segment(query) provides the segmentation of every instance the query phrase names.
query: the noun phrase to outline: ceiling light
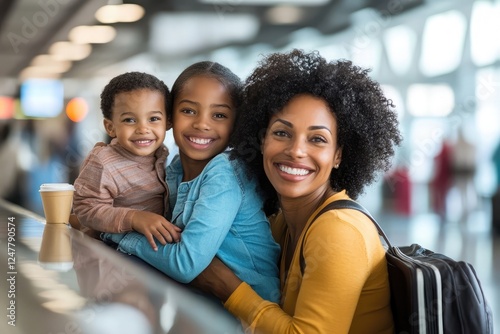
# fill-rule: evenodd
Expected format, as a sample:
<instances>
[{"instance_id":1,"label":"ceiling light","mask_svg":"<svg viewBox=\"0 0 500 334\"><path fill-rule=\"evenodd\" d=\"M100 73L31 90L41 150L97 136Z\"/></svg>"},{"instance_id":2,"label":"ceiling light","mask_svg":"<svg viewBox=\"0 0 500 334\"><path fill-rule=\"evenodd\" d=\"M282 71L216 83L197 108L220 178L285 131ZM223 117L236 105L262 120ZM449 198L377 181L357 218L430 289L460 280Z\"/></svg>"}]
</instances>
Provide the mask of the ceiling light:
<instances>
[{"instance_id":1,"label":"ceiling light","mask_svg":"<svg viewBox=\"0 0 500 334\"><path fill-rule=\"evenodd\" d=\"M71 66L71 62L67 60L59 60L55 58L51 55L45 54L42 55L39 55L34 58L31 62L32 67L33 66L44 67L48 67L57 69L57 73L61 73L65 72L69 70Z\"/></svg>"},{"instance_id":2,"label":"ceiling light","mask_svg":"<svg viewBox=\"0 0 500 334\"><path fill-rule=\"evenodd\" d=\"M491 32L500 30L500 23L498 19L500 12L500 3L496 3L484 1L474 1L470 23L470 45L471 58L475 65L479 67L492 64L500 58L500 44L499 40L495 38L491 38Z\"/></svg>"},{"instance_id":3,"label":"ceiling light","mask_svg":"<svg viewBox=\"0 0 500 334\"><path fill-rule=\"evenodd\" d=\"M39 65L33 65L26 68L27 69L28 69L33 73L38 73L42 74L45 73L49 74L50 77L52 73L56 74L60 74L68 71L71 67L71 62L55 62L51 64Z\"/></svg>"},{"instance_id":4,"label":"ceiling light","mask_svg":"<svg viewBox=\"0 0 500 334\"><path fill-rule=\"evenodd\" d=\"M107 43L111 41L115 38L116 34L116 30L113 26L101 25L87 26L83 25L72 28L69 34L69 40L74 43L79 44L100 44Z\"/></svg>"},{"instance_id":5,"label":"ceiling light","mask_svg":"<svg viewBox=\"0 0 500 334\"><path fill-rule=\"evenodd\" d=\"M55 60L52 56L48 55L39 55L32 60L31 65L27 67L21 72L20 77L21 79L34 78L59 78L61 74L67 72L71 67L72 63L69 61L61 61Z\"/></svg>"},{"instance_id":6,"label":"ceiling light","mask_svg":"<svg viewBox=\"0 0 500 334\"><path fill-rule=\"evenodd\" d=\"M89 56L92 50L91 44L77 44L65 41L64 41L54 43L49 49L49 52L55 59L60 60L75 60L73 61L81 60Z\"/></svg>"},{"instance_id":7,"label":"ceiling light","mask_svg":"<svg viewBox=\"0 0 500 334\"><path fill-rule=\"evenodd\" d=\"M402 76L406 74L410 69L415 55L416 54L415 50L418 38L416 32L408 26L404 25L399 25L387 29L384 31L383 40L385 45L388 62L395 74Z\"/></svg>"},{"instance_id":8,"label":"ceiling light","mask_svg":"<svg viewBox=\"0 0 500 334\"><path fill-rule=\"evenodd\" d=\"M163 54L174 55L186 53L194 53L204 50L218 47L231 43L248 41L253 38L258 33L259 27L259 21L254 15L246 14L227 14L222 18L216 13L174 13L172 14L162 13L155 15L151 21L150 45L153 52Z\"/></svg>"},{"instance_id":9,"label":"ceiling light","mask_svg":"<svg viewBox=\"0 0 500 334\"><path fill-rule=\"evenodd\" d=\"M421 40L421 45L422 43L419 65L421 72L428 77L436 76L449 73L458 69L462 61L463 47L465 41L468 24L467 19L462 11L458 10L450 10L448 11L433 15L426 19L424 29Z\"/></svg>"},{"instance_id":10,"label":"ceiling light","mask_svg":"<svg viewBox=\"0 0 500 334\"><path fill-rule=\"evenodd\" d=\"M303 10L299 8L294 6L284 5L279 5L281 6L276 6L269 9L266 13L266 17L269 22L273 24L294 24L302 20L304 15Z\"/></svg>"},{"instance_id":11,"label":"ceiling light","mask_svg":"<svg viewBox=\"0 0 500 334\"><path fill-rule=\"evenodd\" d=\"M444 117L450 114L453 110L455 98L453 90L448 84L442 83L444 84L413 84L409 86L407 94L407 104L408 110L414 117Z\"/></svg>"},{"instance_id":12,"label":"ceiling light","mask_svg":"<svg viewBox=\"0 0 500 334\"><path fill-rule=\"evenodd\" d=\"M118 5L106 5L98 9L95 15L96 19L102 23L109 24L109 23L126 22L134 22L140 20L144 15L145 11L143 7L139 5L135 4L122 4Z\"/></svg>"},{"instance_id":13,"label":"ceiling light","mask_svg":"<svg viewBox=\"0 0 500 334\"><path fill-rule=\"evenodd\" d=\"M219 5L224 5L228 7L232 6L245 5L259 5L264 6L284 4L290 5L305 6L318 6L327 4L330 0L240 0L236 1L220 0L199 0L200 3Z\"/></svg>"},{"instance_id":14,"label":"ceiling light","mask_svg":"<svg viewBox=\"0 0 500 334\"><path fill-rule=\"evenodd\" d=\"M60 77L60 73L50 72L47 68L36 66L29 66L22 70L18 78L22 81L33 78L35 78L56 79Z\"/></svg>"}]
</instances>

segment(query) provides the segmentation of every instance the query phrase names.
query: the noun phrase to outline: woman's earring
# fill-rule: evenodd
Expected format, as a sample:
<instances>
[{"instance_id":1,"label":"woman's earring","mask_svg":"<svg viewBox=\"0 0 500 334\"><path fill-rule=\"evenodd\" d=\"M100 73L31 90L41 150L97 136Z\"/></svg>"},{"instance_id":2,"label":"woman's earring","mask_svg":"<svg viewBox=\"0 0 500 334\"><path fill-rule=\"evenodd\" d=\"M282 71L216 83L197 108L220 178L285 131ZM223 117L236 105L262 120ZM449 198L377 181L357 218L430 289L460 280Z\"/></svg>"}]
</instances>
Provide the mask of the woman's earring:
<instances>
[{"instance_id":1,"label":"woman's earring","mask_svg":"<svg viewBox=\"0 0 500 334\"><path fill-rule=\"evenodd\" d=\"M336 170L337 169L339 168L339 164L337 163L335 166Z\"/></svg>"}]
</instances>

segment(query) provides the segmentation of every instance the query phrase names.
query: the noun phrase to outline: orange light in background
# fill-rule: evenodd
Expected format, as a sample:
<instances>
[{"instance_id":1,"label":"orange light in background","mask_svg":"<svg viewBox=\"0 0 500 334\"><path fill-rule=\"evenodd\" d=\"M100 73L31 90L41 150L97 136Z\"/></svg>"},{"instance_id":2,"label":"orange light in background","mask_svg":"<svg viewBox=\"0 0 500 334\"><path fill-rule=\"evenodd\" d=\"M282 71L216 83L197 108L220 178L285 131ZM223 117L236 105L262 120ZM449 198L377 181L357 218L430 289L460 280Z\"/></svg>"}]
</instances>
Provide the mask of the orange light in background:
<instances>
[{"instance_id":1,"label":"orange light in background","mask_svg":"<svg viewBox=\"0 0 500 334\"><path fill-rule=\"evenodd\" d=\"M86 116L88 112L88 105L85 99L76 97L72 99L67 103L66 108L66 113L69 119L73 121L74 122L79 122L83 120Z\"/></svg>"},{"instance_id":2,"label":"orange light in background","mask_svg":"<svg viewBox=\"0 0 500 334\"><path fill-rule=\"evenodd\" d=\"M14 99L11 97L0 96L0 119L9 119L13 118L14 114Z\"/></svg>"}]
</instances>

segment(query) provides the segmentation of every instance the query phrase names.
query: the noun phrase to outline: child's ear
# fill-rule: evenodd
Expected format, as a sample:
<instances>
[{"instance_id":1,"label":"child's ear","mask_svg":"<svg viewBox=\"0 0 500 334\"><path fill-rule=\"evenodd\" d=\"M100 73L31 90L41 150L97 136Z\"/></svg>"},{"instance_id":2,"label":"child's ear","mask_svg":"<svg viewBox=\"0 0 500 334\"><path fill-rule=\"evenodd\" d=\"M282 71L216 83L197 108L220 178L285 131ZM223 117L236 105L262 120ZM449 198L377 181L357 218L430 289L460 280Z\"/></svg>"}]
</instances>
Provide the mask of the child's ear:
<instances>
[{"instance_id":1,"label":"child's ear","mask_svg":"<svg viewBox=\"0 0 500 334\"><path fill-rule=\"evenodd\" d=\"M110 120L106 118L105 117L103 121L104 127L107 133L110 137L114 138L116 137L116 133L113 122Z\"/></svg>"}]
</instances>

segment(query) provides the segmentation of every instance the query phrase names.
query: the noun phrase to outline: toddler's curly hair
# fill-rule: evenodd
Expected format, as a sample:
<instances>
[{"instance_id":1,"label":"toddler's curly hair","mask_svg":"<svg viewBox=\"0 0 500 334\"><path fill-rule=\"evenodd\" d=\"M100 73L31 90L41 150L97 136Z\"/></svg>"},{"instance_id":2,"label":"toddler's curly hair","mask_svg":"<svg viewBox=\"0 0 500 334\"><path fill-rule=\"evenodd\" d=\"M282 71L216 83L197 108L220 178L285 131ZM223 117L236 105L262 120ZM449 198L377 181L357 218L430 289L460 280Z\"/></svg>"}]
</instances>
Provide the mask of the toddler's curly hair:
<instances>
[{"instance_id":1,"label":"toddler's curly hair","mask_svg":"<svg viewBox=\"0 0 500 334\"><path fill-rule=\"evenodd\" d=\"M168 114L168 108L170 105L170 91L164 82L151 74L140 72L128 72L119 75L111 79L109 83L104 88L100 96L101 100L100 106L104 118L108 119L112 119L112 112L115 98L117 94L142 89L148 89L153 91L157 91L165 97L165 107Z\"/></svg>"}]
</instances>

